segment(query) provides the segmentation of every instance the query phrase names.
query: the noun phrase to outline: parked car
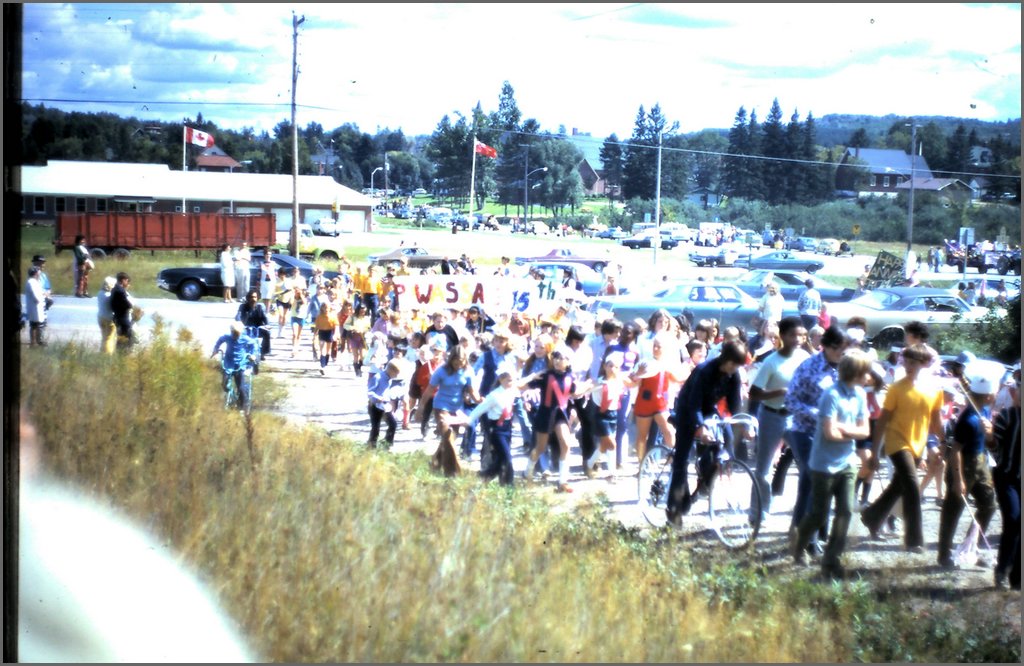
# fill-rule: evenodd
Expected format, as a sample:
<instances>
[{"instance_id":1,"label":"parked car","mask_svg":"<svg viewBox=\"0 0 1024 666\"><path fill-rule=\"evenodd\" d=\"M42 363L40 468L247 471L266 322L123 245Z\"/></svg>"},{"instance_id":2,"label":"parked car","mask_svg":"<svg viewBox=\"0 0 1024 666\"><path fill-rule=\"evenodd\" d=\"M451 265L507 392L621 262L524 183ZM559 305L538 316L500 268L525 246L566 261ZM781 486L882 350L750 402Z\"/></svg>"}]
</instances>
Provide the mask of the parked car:
<instances>
[{"instance_id":1,"label":"parked car","mask_svg":"<svg viewBox=\"0 0 1024 666\"><path fill-rule=\"evenodd\" d=\"M646 319L655 311L663 308L673 316L684 314L694 323L703 318L716 318L722 327L737 326L745 331L752 332L758 311L758 302L733 284L722 281L708 281L686 280L668 282L648 291L616 296L599 296L592 301L587 310L595 314L602 311L608 312L621 321L631 321L638 317Z\"/></svg>"},{"instance_id":2,"label":"parked car","mask_svg":"<svg viewBox=\"0 0 1024 666\"><path fill-rule=\"evenodd\" d=\"M794 251L780 250L750 257L746 265L750 269L791 270L802 270L810 273L814 273L822 269L825 264L821 261L813 258L797 255Z\"/></svg>"},{"instance_id":3,"label":"parked car","mask_svg":"<svg viewBox=\"0 0 1024 666\"><path fill-rule=\"evenodd\" d=\"M423 196L427 195L427 191L423 188L417 188L412 191L412 195L415 196Z\"/></svg>"},{"instance_id":4,"label":"parked car","mask_svg":"<svg viewBox=\"0 0 1024 666\"><path fill-rule=\"evenodd\" d=\"M560 284L566 269L571 270L579 285L582 295L589 297L596 296L600 291L604 283L604 275L583 264L562 260L548 260L532 261L520 263L521 276L528 276L532 270L540 270L544 275L546 280L554 284Z\"/></svg>"},{"instance_id":5,"label":"parked car","mask_svg":"<svg viewBox=\"0 0 1024 666\"><path fill-rule=\"evenodd\" d=\"M819 292L826 303L843 302L851 300L856 294L856 289L831 284L806 272L783 270L776 271L765 269L755 269L747 272L737 278L735 284L752 297L759 300L764 295L767 281L771 278L779 287L779 292L786 301L796 302L805 288L805 280L813 278L815 287Z\"/></svg>"},{"instance_id":6,"label":"parked car","mask_svg":"<svg viewBox=\"0 0 1024 666\"><path fill-rule=\"evenodd\" d=\"M784 244L785 248L783 249L789 250L809 252L815 252L817 245L817 240L811 237L798 237L787 239Z\"/></svg>"},{"instance_id":7,"label":"parked car","mask_svg":"<svg viewBox=\"0 0 1024 666\"><path fill-rule=\"evenodd\" d=\"M428 268L441 263L446 258L442 255L432 253L422 247L414 245L403 245L386 252L367 256L369 262L385 266L394 263L398 263L403 258L407 258L409 268Z\"/></svg>"},{"instance_id":8,"label":"parked car","mask_svg":"<svg viewBox=\"0 0 1024 666\"><path fill-rule=\"evenodd\" d=\"M920 321L934 331L953 326L973 325L989 312L989 308L971 305L946 289L917 287L893 287L875 289L844 303L834 303L827 306L827 313L843 323L852 316L863 316L868 322L866 333L878 349L880 345L890 346L902 342L903 325L910 321Z\"/></svg>"},{"instance_id":9,"label":"parked car","mask_svg":"<svg viewBox=\"0 0 1024 666\"><path fill-rule=\"evenodd\" d=\"M631 249L649 248L653 247L654 237L653 232L645 230L630 237L621 239L620 244ZM660 242L659 247L666 250L678 247L679 241L672 238L671 233L663 230L660 234Z\"/></svg>"},{"instance_id":10,"label":"parked car","mask_svg":"<svg viewBox=\"0 0 1024 666\"><path fill-rule=\"evenodd\" d=\"M333 218L327 217L315 219L311 225L313 233L320 235L338 236L339 230L337 222Z\"/></svg>"},{"instance_id":11,"label":"parked car","mask_svg":"<svg viewBox=\"0 0 1024 666\"><path fill-rule=\"evenodd\" d=\"M596 234L595 237L602 239L620 240L629 237L629 234L620 227L614 227L616 228L607 229Z\"/></svg>"},{"instance_id":12,"label":"parked car","mask_svg":"<svg viewBox=\"0 0 1024 666\"><path fill-rule=\"evenodd\" d=\"M838 256L840 252L841 243L838 239L830 238L818 240L814 252L817 254L821 254L834 256Z\"/></svg>"},{"instance_id":13,"label":"parked car","mask_svg":"<svg viewBox=\"0 0 1024 666\"><path fill-rule=\"evenodd\" d=\"M196 301L207 296L223 297L224 287L221 277L221 263L206 263L200 265L162 269L158 272L156 283L159 288L175 294L179 300ZM271 257L279 268L298 268L302 276L307 280L311 278L314 266L307 261L285 254L272 253ZM250 286L259 288L260 266L263 260L263 253L259 251L251 252ZM323 271L326 278L333 279L339 275L336 270Z\"/></svg>"},{"instance_id":14,"label":"parked car","mask_svg":"<svg viewBox=\"0 0 1024 666\"><path fill-rule=\"evenodd\" d=\"M602 272L608 263L608 257L596 257L577 254L573 250L564 248L556 248L544 255L520 257L515 258L516 264L522 264L532 262L557 261L569 263L575 263L585 265L599 273Z\"/></svg>"},{"instance_id":15,"label":"parked car","mask_svg":"<svg viewBox=\"0 0 1024 666\"><path fill-rule=\"evenodd\" d=\"M689 252L689 260L697 266L710 267L743 265L749 257L749 252L746 247L735 244L723 244L725 245L708 247L696 246Z\"/></svg>"}]
</instances>

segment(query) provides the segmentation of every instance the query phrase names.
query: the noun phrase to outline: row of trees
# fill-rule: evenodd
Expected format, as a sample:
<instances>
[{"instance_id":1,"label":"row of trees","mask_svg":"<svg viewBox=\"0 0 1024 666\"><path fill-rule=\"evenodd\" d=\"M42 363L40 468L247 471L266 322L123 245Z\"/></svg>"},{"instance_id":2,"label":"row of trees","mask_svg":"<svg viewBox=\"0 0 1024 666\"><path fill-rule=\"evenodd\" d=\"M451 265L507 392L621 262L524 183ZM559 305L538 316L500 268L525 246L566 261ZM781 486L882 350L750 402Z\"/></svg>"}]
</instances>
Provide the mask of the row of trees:
<instances>
[{"instance_id":1,"label":"row of trees","mask_svg":"<svg viewBox=\"0 0 1024 666\"><path fill-rule=\"evenodd\" d=\"M578 167L583 157L576 137L567 137L564 128L555 133L543 131L535 119L523 119L510 83L503 83L496 110L486 114L479 103L468 118L460 113L442 118L432 136L406 137L401 130L384 129L371 136L350 123L326 132L318 122L299 129L299 167L302 174L324 173L357 190L370 185L374 169L387 167L372 185L409 191L422 186L446 203L462 207L468 205L474 137L498 149L497 159L479 157L476 162L476 209L487 199L496 200L518 215L524 198L557 216L573 216L584 203L584 190ZM833 200L835 169L847 146L822 147L816 137L816 119L808 113L802 122L795 111L787 124L777 99L763 122L741 106L730 130L707 130L687 135L678 133L678 123L670 122L658 104L638 110L631 138L621 142L614 133L602 142L599 165L607 182L621 191L621 200L649 202L655 197L659 156L661 163L660 194L664 199L682 201L696 193L726 194L732 200L781 205L812 206ZM25 105L24 159L28 163L42 163L49 159L111 160L165 163L176 169L181 162L181 126L176 123L149 123L108 114L81 114ZM1019 137L996 136L983 139L960 123L948 138L936 122L929 122L917 130L922 150L936 174L978 172L969 160L972 145L988 146L994 158L993 171L1006 176L1006 189L1019 192ZM281 121L272 133L224 130L200 116L184 122L214 134L219 147L257 173L290 173L292 162L291 125ZM851 130L849 146L909 149L910 136L906 121L895 120L884 137L872 139L864 129Z\"/></svg>"}]
</instances>

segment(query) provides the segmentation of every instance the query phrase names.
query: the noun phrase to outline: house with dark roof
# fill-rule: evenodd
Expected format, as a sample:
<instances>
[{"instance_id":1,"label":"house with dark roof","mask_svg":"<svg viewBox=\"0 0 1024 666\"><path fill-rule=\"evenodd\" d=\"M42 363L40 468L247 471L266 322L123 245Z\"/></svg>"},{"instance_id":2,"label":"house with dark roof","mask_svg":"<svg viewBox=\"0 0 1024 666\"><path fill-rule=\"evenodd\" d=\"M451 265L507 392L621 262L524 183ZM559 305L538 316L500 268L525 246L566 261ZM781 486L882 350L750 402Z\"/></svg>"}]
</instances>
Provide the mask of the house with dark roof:
<instances>
[{"instance_id":1,"label":"house with dark roof","mask_svg":"<svg viewBox=\"0 0 1024 666\"><path fill-rule=\"evenodd\" d=\"M919 181L933 179L933 174L924 157L919 155L913 156L899 150L850 147L846 151L836 173L836 191L839 196L854 197L886 196L894 197L902 190L898 187L912 177Z\"/></svg>"},{"instance_id":2,"label":"house with dark roof","mask_svg":"<svg viewBox=\"0 0 1024 666\"><path fill-rule=\"evenodd\" d=\"M609 183L606 178L604 170L595 169L588 159L584 158L577 166L577 170L580 176L586 196L606 196L617 197L619 194L619 185Z\"/></svg>"},{"instance_id":3,"label":"house with dark roof","mask_svg":"<svg viewBox=\"0 0 1024 666\"><path fill-rule=\"evenodd\" d=\"M201 154L196 158L196 171L219 172L232 172L243 165L228 155L221 149L215 145L203 150Z\"/></svg>"},{"instance_id":4,"label":"house with dark roof","mask_svg":"<svg viewBox=\"0 0 1024 666\"><path fill-rule=\"evenodd\" d=\"M971 185L955 178L916 178L912 181L907 180L897 186L898 191L908 191L912 184L916 194L931 194L939 198L940 202L944 204L955 203L965 203L975 198L975 192Z\"/></svg>"}]
</instances>

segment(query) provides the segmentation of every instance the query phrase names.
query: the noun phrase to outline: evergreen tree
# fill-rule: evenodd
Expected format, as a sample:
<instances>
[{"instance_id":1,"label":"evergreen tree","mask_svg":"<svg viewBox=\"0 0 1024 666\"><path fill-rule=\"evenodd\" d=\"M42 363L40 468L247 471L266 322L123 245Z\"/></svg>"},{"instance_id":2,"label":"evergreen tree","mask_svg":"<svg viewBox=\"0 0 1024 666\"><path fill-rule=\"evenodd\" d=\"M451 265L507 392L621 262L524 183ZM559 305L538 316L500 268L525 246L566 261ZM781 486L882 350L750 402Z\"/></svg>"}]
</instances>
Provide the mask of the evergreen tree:
<instances>
[{"instance_id":1,"label":"evergreen tree","mask_svg":"<svg viewBox=\"0 0 1024 666\"><path fill-rule=\"evenodd\" d=\"M762 147L761 154L768 159L760 161L761 168L763 192L768 202L773 205L778 205L786 201L789 194L788 188L787 177L790 166L785 160L789 158L791 153L791 147L787 141L787 135L782 123L783 112L776 98L770 109L768 116L762 126Z\"/></svg>"},{"instance_id":2,"label":"evergreen tree","mask_svg":"<svg viewBox=\"0 0 1024 666\"><path fill-rule=\"evenodd\" d=\"M723 190L725 194L734 197L741 197L746 188L743 158L738 156L747 155L749 148L748 119L746 109L741 106L735 116L733 125L728 134L728 142L727 153L732 157L728 157L723 160Z\"/></svg>"},{"instance_id":3,"label":"evergreen tree","mask_svg":"<svg viewBox=\"0 0 1024 666\"><path fill-rule=\"evenodd\" d=\"M961 123L947 141L946 160L943 168L953 177L968 181L970 177L961 177L960 174L971 172L971 144L965 126Z\"/></svg>"},{"instance_id":4,"label":"evergreen tree","mask_svg":"<svg viewBox=\"0 0 1024 666\"><path fill-rule=\"evenodd\" d=\"M834 199L835 166L830 166L835 163L831 156L826 156L824 160L819 154L816 132L816 123L812 114L808 113L802 128L802 142L798 158L805 161L800 172L806 184L805 189L806 194L803 202L809 205L813 205Z\"/></svg>"},{"instance_id":5,"label":"evergreen tree","mask_svg":"<svg viewBox=\"0 0 1024 666\"><path fill-rule=\"evenodd\" d=\"M606 182L611 186L621 186L623 174L623 148L616 134L613 133L605 139L600 151L600 157ZM613 189L609 187L609 193Z\"/></svg>"},{"instance_id":6,"label":"evergreen tree","mask_svg":"<svg viewBox=\"0 0 1024 666\"><path fill-rule=\"evenodd\" d=\"M847 143L849 147L869 148L871 145L870 139L865 128L858 128L851 136Z\"/></svg>"},{"instance_id":7,"label":"evergreen tree","mask_svg":"<svg viewBox=\"0 0 1024 666\"><path fill-rule=\"evenodd\" d=\"M685 146L693 153L693 183L702 193L702 207L707 208L709 204L707 193L717 194L721 192L723 173L723 159L721 154L728 151L728 140L718 132L710 130L705 130L688 138Z\"/></svg>"},{"instance_id":8,"label":"evergreen tree","mask_svg":"<svg viewBox=\"0 0 1024 666\"><path fill-rule=\"evenodd\" d=\"M744 197L753 200L764 200L764 186L762 174L762 160L758 158L764 155L762 146L763 142L763 132L757 119L756 111L751 111L748 126L748 155L754 156L745 160L743 166L746 176L746 191Z\"/></svg>"},{"instance_id":9,"label":"evergreen tree","mask_svg":"<svg viewBox=\"0 0 1024 666\"><path fill-rule=\"evenodd\" d=\"M643 105L640 105L635 121L632 137L623 149L623 172L622 195L623 199L630 199L635 198L648 199L653 198L653 190L654 164L651 159L652 153L649 148L650 144L647 129L647 114Z\"/></svg>"}]
</instances>

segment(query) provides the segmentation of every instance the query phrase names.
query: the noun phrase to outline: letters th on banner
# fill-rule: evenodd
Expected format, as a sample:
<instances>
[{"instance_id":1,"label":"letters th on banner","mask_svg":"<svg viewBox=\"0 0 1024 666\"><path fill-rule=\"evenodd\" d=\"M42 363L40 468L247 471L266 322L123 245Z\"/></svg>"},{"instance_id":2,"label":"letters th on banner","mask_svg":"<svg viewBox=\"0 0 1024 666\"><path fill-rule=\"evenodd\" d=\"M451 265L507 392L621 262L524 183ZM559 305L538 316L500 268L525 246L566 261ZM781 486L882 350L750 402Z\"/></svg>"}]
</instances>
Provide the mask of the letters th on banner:
<instances>
[{"instance_id":1,"label":"letters th on banner","mask_svg":"<svg viewBox=\"0 0 1024 666\"><path fill-rule=\"evenodd\" d=\"M869 272L866 284L867 289L896 286L904 283L906 272L905 259L883 250L878 255L872 267Z\"/></svg>"},{"instance_id":2,"label":"letters th on banner","mask_svg":"<svg viewBox=\"0 0 1024 666\"><path fill-rule=\"evenodd\" d=\"M476 304L489 313L518 312L534 316L550 308L551 302L540 300L536 281L529 279L519 279L500 276L450 275L417 275L413 276L396 276L393 280L398 297L398 308L404 312L416 307L429 312L453 308L464 309Z\"/></svg>"}]
</instances>

